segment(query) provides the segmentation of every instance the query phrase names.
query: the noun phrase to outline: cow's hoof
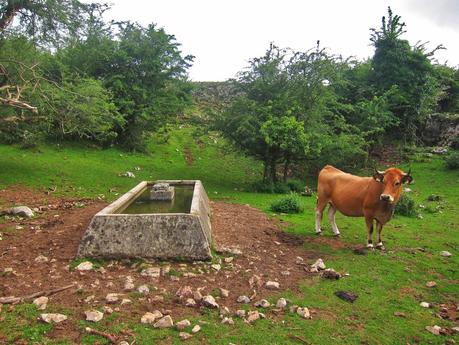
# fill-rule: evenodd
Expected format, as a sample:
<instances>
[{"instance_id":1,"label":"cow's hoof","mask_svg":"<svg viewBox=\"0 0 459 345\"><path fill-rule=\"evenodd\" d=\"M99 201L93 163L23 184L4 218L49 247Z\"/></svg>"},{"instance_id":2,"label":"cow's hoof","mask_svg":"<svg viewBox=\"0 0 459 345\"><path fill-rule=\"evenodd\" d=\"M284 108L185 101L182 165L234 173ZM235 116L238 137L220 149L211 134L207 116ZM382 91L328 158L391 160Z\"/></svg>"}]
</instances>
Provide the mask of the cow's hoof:
<instances>
[{"instance_id":1,"label":"cow's hoof","mask_svg":"<svg viewBox=\"0 0 459 345\"><path fill-rule=\"evenodd\" d=\"M367 249L370 250L374 250L374 247L372 243L368 243L370 244L367 244Z\"/></svg>"},{"instance_id":2,"label":"cow's hoof","mask_svg":"<svg viewBox=\"0 0 459 345\"><path fill-rule=\"evenodd\" d=\"M381 250L385 250L385 248L383 244L382 243L378 243L377 245L376 243L376 249Z\"/></svg>"},{"instance_id":3,"label":"cow's hoof","mask_svg":"<svg viewBox=\"0 0 459 345\"><path fill-rule=\"evenodd\" d=\"M317 231L319 232L315 232L315 233L317 236L321 236L322 235L322 231Z\"/></svg>"},{"instance_id":4,"label":"cow's hoof","mask_svg":"<svg viewBox=\"0 0 459 345\"><path fill-rule=\"evenodd\" d=\"M335 232L334 237L339 238L341 237L341 234L339 233L336 234Z\"/></svg>"}]
</instances>

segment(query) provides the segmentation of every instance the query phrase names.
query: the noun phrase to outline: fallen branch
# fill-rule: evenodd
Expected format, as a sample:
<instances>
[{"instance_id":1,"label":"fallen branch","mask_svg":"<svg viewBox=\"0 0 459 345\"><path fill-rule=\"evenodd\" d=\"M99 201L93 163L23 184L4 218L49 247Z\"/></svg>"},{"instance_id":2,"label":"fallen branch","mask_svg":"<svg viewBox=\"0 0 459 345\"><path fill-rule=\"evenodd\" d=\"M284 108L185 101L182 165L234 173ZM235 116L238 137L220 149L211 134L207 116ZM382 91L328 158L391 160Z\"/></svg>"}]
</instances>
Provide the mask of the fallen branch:
<instances>
[{"instance_id":1,"label":"fallen branch","mask_svg":"<svg viewBox=\"0 0 459 345\"><path fill-rule=\"evenodd\" d=\"M116 344L117 342L115 336L111 335L111 334L96 330L86 326L85 331L91 334L98 335L103 337L110 341L112 344Z\"/></svg>"},{"instance_id":2,"label":"fallen branch","mask_svg":"<svg viewBox=\"0 0 459 345\"><path fill-rule=\"evenodd\" d=\"M49 296L68 289L74 286L76 284L72 284L63 287L50 290L45 290L41 291L28 295L20 297L9 296L7 297L0 297L0 304L15 304L20 303L34 299L38 297L45 296Z\"/></svg>"}]
</instances>

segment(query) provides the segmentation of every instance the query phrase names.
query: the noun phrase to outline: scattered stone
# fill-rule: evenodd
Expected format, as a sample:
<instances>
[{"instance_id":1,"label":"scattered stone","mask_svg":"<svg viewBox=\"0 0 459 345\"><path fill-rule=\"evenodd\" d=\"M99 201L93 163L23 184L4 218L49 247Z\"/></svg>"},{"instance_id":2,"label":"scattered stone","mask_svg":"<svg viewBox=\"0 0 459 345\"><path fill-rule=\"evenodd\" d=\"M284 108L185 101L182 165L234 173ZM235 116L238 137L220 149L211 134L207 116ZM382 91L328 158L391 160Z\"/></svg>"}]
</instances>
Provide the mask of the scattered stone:
<instances>
[{"instance_id":1,"label":"scattered stone","mask_svg":"<svg viewBox=\"0 0 459 345\"><path fill-rule=\"evenodd\" d=\"M49 300L48 297L44 296L40 297L39 297L34 300L33 299L33 304L37 306L38 310L45 310L47 306L48 300Z\"/></svg>"},{"instance_id":2,"label":"scattered stone","mask_svg":"<svg viewBox=\"0 0 459 345\"><path fill-rule=\"evenodd\" d=\"M441 334L440 333L442 329L440 326L436 325L432 326L426 326L425 329L431 333L437 336Z\"/></svg>"},{"instance_id":3,"label":"scattered stone","mask_svg":"<svg viewBox=\"0 0 459 345\"><path fill-rule=\"evenodd\" d=\"M89 311L85 311L86 322L87 321L98 322L101 320L102 320L104 314L102 312L95 310L91 310Z\"/></svg>"},{"instance_id":4,"label":"scattered stone","mask_svg":"<svg viewBox=\"0 0 459 345\"><path fill-rule=\"evenodd\" d=\"M116 293L111 293L107 294L105 298L107 303L116 303L119 299L120 294Z\"/></svg>"},{"instance_id":5,"label":"scattered stone","mask_svg":"<svg viewBox=\"0 0 459 345\"><path fill-rule=\"evenodd\" d=\"M44 263L49 261L50 260L46 257L42 255L37 256L34 260L35 262L40 263Z\"/></svg>"},{"instance_id":6,"label":"scattered stone","mask_svg":"<svg viewBox=\"0 0 459 345\"><path fill-rule=\"evenodd\" d=\"M281 271L280 274L283 276L289 276L291 274L290 271L286 270L285 271Z\"/></svg>"},{"instance_id":7,"label":"scattered stone","mask_svg":"<svg viewBox=\"0 0 459 345\"><path fill-rule=\"evenodd\" d=\"M195 325L192 329L191 333L192 332L194 334L198 333L201 329L202 328L198 325Z\"/></svg>"},{"instance_id":8,"label":"scattered stone","mask_svg":"<svg viewBox=\"0 0 459 345\"><path fill-rule=\"evenodd\" d=\"M454 334L459 334L459 326L455 326L457 327L452 327L451 330L453 333Z\"/></svg>"},{"instance_id":9,"label":"scattered stone","mask_svg":"<svg viewBox=\"0 0 459 345\"><path fill-rule=\"evenodd\" d=\"M319 259L317 259L315 263L311 265L311 269L323 270L327 267L326 266L324 262L320 257Z\"/></svg>"},{"instance_id":10,"label":"scattered stone","mask_svg":"<svg viewBox=\"0 0 459 345\"><path fill-rule=\"evenodd\" d=\"M123 340L124 341L121 341L117 344L120 345L130 345L128 342Z\"/></svg>"},{"instance_id":11,"label":"scattered stone","mask_svg":"<svg viewBox=\"0 0 459 345\"><path fill-rule=\"evenodd\" d=\"M173 326L173 321L170 315L166 315L157 321L153 326L155 328L168 328Z\"/></svg>"},{"instance_id":12,"label":"scattered stone","mask_svg":"<svg viewBox=\"0 0 459 345\"><path fill-rule=\"evenodd\" d=\"M150 290L148 286L146 285L142 285L137 288L137 291L142 294L149 294Z\"/></svg>"},{"instance_id":13,"label":"scattered stone","mask_svg":"<svg viewBox=\"0 0 459 345\"><path fill-rule=\"evenodd\" d=\"M203 297L202 302L203 305L210 308L219 308L219 306L216 302L214 297L210 295L207 295Z\"/></svg>"},{"instance_id":14,"label":"scattered stone","mask_svg":"<svg viewBox=\"0 0 459 345\"><path fill-rule=\"evenodd\" d=\"M192 288L189 286L182 286L177 290L176 295L178 298L182 300L183 299L192 297L194 294Z\"/></svg>"},{"instance_id":15,"label":"scattered stone","mask_svg":"<svg viewBox=\"0 0 459 345\"><path fill-rule=\"evenodd\" d=\"M33 211L28 207L26 206L20 206L11 208L8 213L13 215L15 216L27 218L32 218L34 215Z\"/></svg>"},{"instance_id":16,"label":"scattered stone","mask_svg":"<svg viewBox=\"0 0 459 345\"><path fill-rule=\"evenodd\" d=\"M427 302L421 302L420 305L421 307L426 308L430 308L431 306L431 304Z\"/></svg>"},{"instance_id":17,"label":"scattered stone","mask_svg":"<svg viewBox=\"0 0 459 345\"><path fill-rule=\"evenodd\" d=\"M229 317L225 317L223 318L221 323L223 324L234 325L234 320L231 318Z\"/></svg>"},{"instance_id":18,"label":"scattered stone","mask_svg":"<svg viewBox=\"0 0 459 345\"><path fill-rule=\"evenodd\" d=\"M180 331L179 336L181 340L186 340L192 337L193 337L193 335L189 333L185 332L181 332Z\"/></svg>"},{"instance_id":19,"label":"scattered stone","mask_svg":"<svg viewBox=\"0 0 459 345\"><path fill-rule=\"evenodd\" d=\"M41 314L40 317L41 320L47 323L59 323L63 321L67 320L67 316L62 314L52 313L44 313L46 314Z\"/></svg>"},{"instance_id":20,"label":"scattered stone","mask_svg":"<svg viewBox=\"0 0 459 345\"><path fill-rule=\"evenodd\" d=\"M196 290L193 294L193 299L198 302L200 302L202 299L203 298L201 292L198 290L200 289Z\"/></svg>"},{"instance_id":21,"label":"scattered stone","mask_svg":"<svg viewBox=\"0 0 459 345\"><path fill-rule=\"evenodd\" d=\"M452 255L450 252L446 251L441 251L440 254L442 257L451 257Z\"/></svg>"},{"instance_id":22,"label":"scattered stone","mask_svg":"<svg viewBox=\"0 0 459 345\"><path fill-rule=\"evenodd\" d=\"M218 251L221 253L228 253L234 255L242 255L242 251L240 249L233 247L223 247Z\"/></svg>"},{"instance_id":23,"label":"scattered stone","mask_svg":"<svg viewBox=\"0 0 459 345\"><path fill-rule=\"evenodd\" d=\"M250 303L250 298L244 295L241 296L240 295L237 299L238 304L239 303L243 303L246 304Z\"/></svg>"},{"instance_id":24,"label":"scattered stone","mask_svg":"<svg viewBox=\"0 0 459 345\"><path fill-rule=\"evenodd\" d=\"M353 303L358 297L359 296L351 292L342 291L338 291L334 293L336 294L335 295L341 299L342 299L351 303Z\"/></svg>"},{"instance_id":25,"label":"scattered stone","mask_svg":"<svg viewBox=\"0 0 459 345\"><path fill-rule=\"evenodd\" d=\"M154 296L148 300L151 302L164 302L164 296L158 295L156 295Z\"/></svg>"},{"instance_id":26,"label":"scattered stone","mask_svg":"<svg viewBox=\"0 0 459 345\"><path fill-rule=\"evenodd\" d=\"M108 314L112 314L113 313L113 309L107 306L104 306L103 309L104 312Z\"/></svg>"},{"instance_id":27,"label":"scattered stone","mask_svg":"<svg viewBox=\"0 0 459 345\"><path fill-rule=\"evenodd\" d=\"M194 299L190 298L188 298L185 302L185 306L190 307L195 307L197 303L196 302Z\"/></svg>"},{"instance_id":28,"label":"scattered stone","mask_svg":"<svg viewBox=\"0 0 459 345\"><path fill-rule=\"evenodd\" d=\"M403 312L396 311L395 313L394 311L394 316L399 317L406 318L406 314Z\"/></svg>"},{"instance_id":29,"label":"scattered stone","mask_svg":"<svg viewBox=\"0 0 459 345\"><path fill-rule=\"evenodd\" d=\"M278 289L280 288L280 284L277 282L273 281L269 281L267 282L266 282L265 286L267 289L271 289L272 290Z\"/></svg>"},{"instance_id":30,"label":"scattered stone","mask_svg":"<svg viewBox=\"0 0 459 345\"><path fill-rule=\"evenodd\" d=\"M261 287L263 284L261 277L257 275L253 275L250 279L249 277L249 284L251 288L256 287L254 286Z\"/></svg>"},{"instance_id":31,"label":"scattered stone","mask_svg":"<svg viewBox=\"0 0 459 345\"><path fill-rule=\"evenodd\" d=\"M129 304L133 302L129 299L122 299L121 303L119 304L122 305Z\"/></svg>"},{"instance_id":32,"label":"scattered stone","mask_svg":"<svg viewBox=\"0 0 459 345\"><path fill-rule=\"evenodd\" d=\"M126 281L124 285L124 290L127 291L131 291L135 289L134 281L132 277L131 276L127 276L126 279Z\"/></svg>"},{"instance_id":33,"label":"scattered stone","mask_svg":"<svg viewBox=\"0 0 459 345\"><path fill-rule=\"evenodd\" d=\"M132 172L128 171L126 172L125 173L120 175L121 176L127 177L130 178L135 178L135 176Z\"/></svg>"},{"instance_id":34,"label":"scattered stone","mask_svg":"<svg viewBox=\"0 0 459 345\"><path fill-rule=\"evenodd\" d=\"M225 257L224 260L225 263L231 263L234 259L234 257Z\"/></svg>"},{"instance_id":35,"label":"scattered stone","mask_svg":"<svg viewBox=\"0 0 459 345\"><path fill-rule=\"evenodd\" d=\"M246 315L246 311L244 310L237 310L235 314L236 316L240 318L244 318Z\"/></svg>"},{"instance_id":36,"label":"scattered stone","mask_svg":"<svg viewBox=\"0 0 459 345\"><path fill-rule=\"evenodd\" d=\"M296 313L302 317L302 318L307 319L311 319L311 316L308 308L306 307L298 307L296 311Z\"/></svg>"},{"instance_id":37,"label":"scattered stone","mask_svg":"<svg viewBox=\"0 0 459 345\"><path fill-rule=\"evenodd\" d=\"M432 288L437 286L437 283L434 281L430 281L426 283L426 287Z\"/></svg>"},{"instance_id":38,"label":"scattered stone","mask_svg":"<svg viewBox=\"0 0 459 345\"><path fill-rule=\"evenodd\" d=\"M152 324L157 320L163 317L163 315L160 311L156 310L153 312L148 312L144 314L141 318L141 323L146 324Z\"/></svg>"},{"instance_id":39,"label":"scattered stone","mask_svg":"<svg viewBox=\"0 0 459 345\"><path fill-rule=\"evenodd\" d=\"M154 278L158 278L160 275L161 270L160 269L159 267L150 267L142 270L140 274L143 276Z\"/></svg>"},{"instance_id":40,"label":"scattered stone","mask_svg":"<svg viewBox=\"0 0 459 345\"><path fill-rule=\"evenodd\" d=\"M187 327L191 326L191 322L187 319L180 321L175 324L177 330L182 330L186 328Z\"/></svg>"},{"instance_id":41,"label":"scattered stone","mask_svg":"<svg viewBox=\"0 0 459 345\"><path fill-rule=\"evenodd\" d=\"M225 288L220 288L220 293L221 297L225 298L229 297L229 290L223 289Z\"/></svg>"},{"instance_id":42,"label":"scattered stone","mask_svg":"<svg viewBox=\"0 0 459 345\"><path fill-rule=\"evenodd\" d=\"M219 264L212 264L211 267L218 272L219 271L221 270L221 265Z\"/></svg>"},{"instance_id":43,"label":"scattered stone","mask_svg":"<svg viewBox=\"0 0 459 345\"><path fill-rule=\"evenodd\" d=\"M304 259L301 257L297 256L295 260L295 263L298 264L302 264L304 263Z\"/></svg>"},{"instance_id":44,"label":"scattered stone","mask_svg":"<svg viewBox=\"0 0 459 345\"><path fill-rule=\"evenodd\" d=\"M276 307L282 309L286 307L287 305L287 300L284 298L279 298L276 304Z\"/></svg>"},{"instance_id":45,"label":"scattered stone","mask_svg":"<svg viewBox=\"0 0 459 345\"><path fill-rule=\"evenodd\" d=\"M296 313L296 312L299 307L298 305L291 305L289 309L290 313Z\"/></svg>"},{"instance_id":46,"label":"scattered stone","mask_svg":"<svg viewBox=\"0 0 459 345\"><path fill-rule=\"evenodd\" d=\"M86 261L79 264L79 265L75 267L76 270L83 271L88 271L93 269L93 263L89 262L90 261Z\"/></svg>"},{"instance_id":47,"label":"scattered stone","mask_svg":"<svg viewBox=\"0 0 459 345\"><path fill-rule=\"evenodd\" d=\"M220 316L222 316L229 315L230 313L230 311L228 307L224 306L222 307L220 307Z\"/></svg>"},{"instance_id":48,"label":"scattered stone","mask_svg":"<svg viewBox=\"0 0 459 345\"><path fill-rule=\"evenodd\" d=\"M161 275L164 276L170 273L170 270L171 266L169 265L165 265L161 267Z\"/></svg>"},{"instance_id":49,"label":"scattered stone","mask_svg":"<svg viewBox=\"0 0 459 345\"><path fill-rule=\"evenodd\" d=\"M259 311L249 311L247 314L247 321L248 323L252 323L261 318Z\"/></svg>"},{"instance_id":50,"label":"scattered stone","mask_svg":"<svg viewBox=\"0 0 459 345\"><path fill-rule=\"evenodd\" d=\"M329 268L331 269L328 269L324 270L321 276L325 279L337 280L341 278L341 274L337 272L333 269Z\"/></svg>"},{"instance_id":51,"label":"scattered stone","mask_svg":"<svg viewBox=\"0 0 459 345\"><path fill-rule=\"evenodd\" d=\"M263 299L255 303L255 307L267 308L270 307L271 304L265 299Z\"/></svg>"}]
</instances>

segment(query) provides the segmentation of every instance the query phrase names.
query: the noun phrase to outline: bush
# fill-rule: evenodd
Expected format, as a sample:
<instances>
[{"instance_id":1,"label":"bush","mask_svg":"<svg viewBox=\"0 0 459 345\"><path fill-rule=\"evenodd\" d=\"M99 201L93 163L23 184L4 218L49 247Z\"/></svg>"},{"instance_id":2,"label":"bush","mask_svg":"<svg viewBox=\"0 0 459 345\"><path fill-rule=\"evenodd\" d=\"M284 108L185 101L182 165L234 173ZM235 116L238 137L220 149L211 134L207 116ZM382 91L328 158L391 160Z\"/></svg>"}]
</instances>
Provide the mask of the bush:
<instances>
[{"instance_id":1,"label":"bush","mask_svg":"<svg viewBox=\"0 0 459 345\"><path fill-rule=\"evenodd\" d=\"M296 193L292 193L276 201L271 204L271 210L275 212L282 213L299 213L303 212L304 208L301 202L301 198Z\"/></svg>"},{"instance_id":2,"label":"bush","mask_svg":"<svg viewBox=\"0 0 459 345\"><path fill-rule=\"evenodd\" d=\"M404 194L403 194L396 205L395 210L395 214L403 215L404 216L413 217L417 216L416 206L416 202L410 197Z\"/></svg>"},{"instance_id":3,"label":"bush","mask_svg":"<svg viewBox=\"0 0 459 345\"><path fill-rule=\"evenodd\" d=\"M455 170L459 168L459 153L455 152L447 156L445 160L446 166L448 169Z\"/></svg>"},{"instance_id":4,"label":"bush","mask_svg":"<svg viewBox=\"0 0 459 345\"><path fill-rule=\"evenodd\" d=\"M300 193L304 191L305 184L302 181L298 180L289 180L288 182L287 180L287 185L290 190L290 191Z\"/></svg>"}]
</instances>

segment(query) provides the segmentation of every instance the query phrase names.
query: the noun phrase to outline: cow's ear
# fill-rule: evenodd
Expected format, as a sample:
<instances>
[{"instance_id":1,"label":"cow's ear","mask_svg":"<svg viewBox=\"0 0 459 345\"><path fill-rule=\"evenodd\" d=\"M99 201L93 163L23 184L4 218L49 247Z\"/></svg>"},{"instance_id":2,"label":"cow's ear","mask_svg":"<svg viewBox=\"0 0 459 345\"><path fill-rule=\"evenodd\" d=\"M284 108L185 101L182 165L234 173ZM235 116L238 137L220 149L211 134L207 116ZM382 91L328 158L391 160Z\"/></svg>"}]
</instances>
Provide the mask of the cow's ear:
<instances>
[{"instance_id":1,"label":"cow's ear","mask_svg":"<svg viewBox=\"0 0 459 345\"><path fill-rule=\"evenodd\" d=\"M406 183L410 184L411 183L413 179L411 175L411 168L408 172L408 173L403 174L401 181L402 183Z\"/></svg>"},{"instance_id":2,"label":"cow's ear","mask_svg":"<svg viewBox=\"0 0 459 345\"><path fill-rule=\"evenodd\" d=\"M373 178L377 181L382 183L384 179L384 171L379 171L375 169L373 174Z\"/></svg>"}]
</instances>

